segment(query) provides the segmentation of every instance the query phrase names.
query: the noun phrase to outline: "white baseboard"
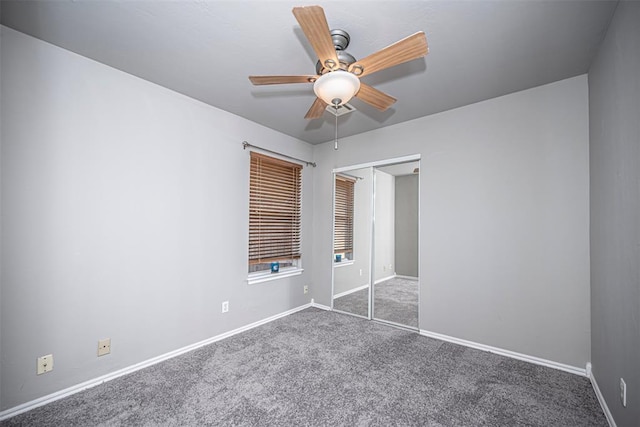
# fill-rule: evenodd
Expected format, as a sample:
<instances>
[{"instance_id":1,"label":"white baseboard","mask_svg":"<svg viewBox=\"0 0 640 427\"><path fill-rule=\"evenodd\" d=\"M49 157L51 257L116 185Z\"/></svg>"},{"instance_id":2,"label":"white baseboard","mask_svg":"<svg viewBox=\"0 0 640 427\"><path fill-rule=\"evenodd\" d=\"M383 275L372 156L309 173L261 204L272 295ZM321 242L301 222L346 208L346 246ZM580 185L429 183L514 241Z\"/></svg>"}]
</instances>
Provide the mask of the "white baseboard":
<instances>
[{"instance_id":1,"label":"white baseboard","mask_svg":"<svg viewBox=\"0 0 640 427\"><path fill-rule=\"evenodd\" d=\"M527 362L560 370L585 377L587 376L587 369L580 368L545 359L491 346L457 338L437 333L424 330L420 330L420 335L421 335L457 344L476 349L493 353Z\"/></svg>"},{"instance_id":2,"label":"white baseboard","mask_svg":"<svg viewBox=\"0 0 640 427\"><path fill-rule=\"evenodd\" d=\"M331 311L331 307L324 305L316 303L315 302L313 298L311 301L311 307L313 307L327 311Z\"/></svg>"},{"instance_id":3,"label":"white baseboard","mask_svg":"<svg viewBox=\"0 0 640 427\"><path fill-rule=\"evenodd\" d=\"M79 392L156 364L194 350L207 345L246 331L313 306L313 299L312 302L241 327L184 347L113 372L64 389L0 412L0 421L7 419L20 414ZM314 305L319 308L325 306Z\"/></svg>"},{"instance_id":4,"label":"white baseboard","mask_svg":"<svg viewBox=\"0 0 640 427\"><path fill-rule=\"evenodd\" d=\"M610 427L617 427L616 423L601 392L594 376L592 372L590 372L590 379L593 388L597 398L603 411L608 422ZM590 363L588 369L590 371L591 371Z\"/></svg>"},{"instance_id":5,"label":"white baseboard","mask_svg":"<svg viewBox=\"0 0 640 427\"><path fill-rule=\"evenodd\" d=\"M359 287L334 295L334 299L342 297L361 290L366 289L369 287L369 284L366 284Z\"/></svg>"},{"instance_id":6,"label":"white baseboard","mask_svg":"<svg viewBox=\"0 0 640 427\"><path fill-rule=\"evenodd\" d=\"M396 277L396 275L394 274L377 280L373 283L375 284L378 284L388 280L390 280Z\"/></svg>"},{"instance_id":7,"label":"white baseboard","mask_svg":"<svg viewBox=\"0 0 640 427\"><path fill-rule=\"evenodd\" d=\"M395 278L418 281L420 279L417 277L413 276L397 275L396 273Z\"/></svg>"}]
</instances>

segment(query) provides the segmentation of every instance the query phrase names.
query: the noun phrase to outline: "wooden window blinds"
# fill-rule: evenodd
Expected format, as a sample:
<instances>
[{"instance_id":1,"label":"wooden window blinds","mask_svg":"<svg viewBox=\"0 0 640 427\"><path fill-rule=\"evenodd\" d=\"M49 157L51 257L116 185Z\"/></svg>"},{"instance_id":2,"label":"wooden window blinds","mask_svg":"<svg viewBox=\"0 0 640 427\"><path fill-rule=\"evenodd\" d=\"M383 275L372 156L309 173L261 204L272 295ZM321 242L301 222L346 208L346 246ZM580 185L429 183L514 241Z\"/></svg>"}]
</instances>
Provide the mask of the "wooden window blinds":
<instances>
[{"instance_id":1,"label":"wooden window blinds","mask_svg":"<svg viewBox=\"0 0 640 427\"><path fill-rule=\"evenodd\" d=\"M251 152L250 176L249 229L249 265L282 260L300 259L301 192L302 170L301 165L270 157L259 153Z\"/></svg>"},{"instance_id":2,"label":"wooden window blinds","mask_svg":"<svg viewBox=\"0 0 640 427\"><path fill-rule=\"evenodd\" d=\"M353 227L354 205L354 188L355 180L341 176L336 176L335 181L335 210L334 253L353 253Z\"/></svg>"}]
</instances>

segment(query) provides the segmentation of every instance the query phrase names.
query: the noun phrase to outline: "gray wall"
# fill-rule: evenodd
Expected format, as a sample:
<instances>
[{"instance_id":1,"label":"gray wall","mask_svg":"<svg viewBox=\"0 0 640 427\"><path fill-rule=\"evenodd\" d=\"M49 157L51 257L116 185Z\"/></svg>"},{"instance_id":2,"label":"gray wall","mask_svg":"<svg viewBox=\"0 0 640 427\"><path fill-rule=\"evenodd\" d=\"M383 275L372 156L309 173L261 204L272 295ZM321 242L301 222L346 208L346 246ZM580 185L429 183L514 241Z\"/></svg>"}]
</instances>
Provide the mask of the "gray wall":
<instances>
[{"instance_id":1,"label":"gray wall","mask_svg":"<svg viewBox=\"0 0 640 427\"><path fill-rule=\"evenodd\" d=\"M404 276L418 277L418 234L419 230L418 226L419 214L418 206L419 196L419 175L395 176L395 256L396 274Z\"/></svg>"},{"instance_id":2,"label":"gray wall","mask_svg":"<svg viewBox=\"0 0 640 427\"><path fill-rule=\"evenodd\" d=\"M395 259L395 247L394 222L395 212L394 205L395 199L394 192L395 194L394 176L382 171L375 169L374 172L375 177L374 202L375 206L374 219L374 283L377 283L394 275Z\"/></svg>"},{"instance_id":3,"label":"gray wall","mask_svg":"<svg viewBox=\"0 0 640 427\"><path fill-rule=\"evenodd\" d=\"M618 426L640 426L640 273L640 36L640 3L620 2L603 43L589 72L590 137L591 287L592 338L591 355L594 376ZM619 396L619 381L622 376L627 384L627 407L623 409Z\"/></svg>"},{"instance_id":4,"label":"gray wall","mask_svg":"<svg viewBox=\"0 0 640 427\"><path fill-rule=\"evenodd\" d=\"M333 168L415 154L421 154L420 193L420 283L421 287L420 328L426 330L547 359L585 369L590 357L588 115L587 79L584 75L340 140L338 152L331 142L313 147L319 167L314 172L315 215L314 222L315 253L331 253L331 196ZM331 265L320 257L314 259L314 296L318 302L329 303L331 294Z\"/></svg>"},{"instance_id":5,"label":"gray wall","mask_svg":"<svg viewBox=\"0 0 640 427\"><path fill-rule=\"evenodd\" d=\"M1 126L2 263L1 292L1 410L129 366L308 303L312 294L303 294L303 285L312 283L311 225L313 221L313 169L303 169L303 275L249 286L247 281L248 201L249 152L242 149L243 139L302 158L312 158L312 146L88 59L2 27ZM36 357L50 353L54 354L54 371L36 377ZM112 354L96 358L98 338L112 338ZM221 314L221 301L230 300L230 313Z\"/></svg>"}]
</instances>

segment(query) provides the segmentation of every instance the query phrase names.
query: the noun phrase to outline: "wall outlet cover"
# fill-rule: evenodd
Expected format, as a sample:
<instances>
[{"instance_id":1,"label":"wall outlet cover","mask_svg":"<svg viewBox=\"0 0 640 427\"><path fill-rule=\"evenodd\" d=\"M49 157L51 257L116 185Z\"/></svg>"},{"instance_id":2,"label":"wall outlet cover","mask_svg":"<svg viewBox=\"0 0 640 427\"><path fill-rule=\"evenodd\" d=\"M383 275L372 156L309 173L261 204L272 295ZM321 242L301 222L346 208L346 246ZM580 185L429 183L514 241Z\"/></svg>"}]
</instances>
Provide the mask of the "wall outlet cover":
<instances>
[{"instance_id":1,"label":"wall outlet cover","mask_svg":"<svg viewBox=\"0 0 640 427\"><path fill-rule=\"evenodd\" d=\"M110 338L106 338L98 341L98 351L97 353L98 357L105 355L110 353L110 345L111 343Z\"/></svg>"},{"instance_id":2,"label":"wall outlet cover","mask_svg":"<svg viewBox=\"0 0 640 427\"><path fill-rule=\"evenodd\" d=\"M42 356L37 359L37 375L40 375L49 372L53 369L53 356L54 355L50 354L48 355Z\"/></svg>"}]
</instances>

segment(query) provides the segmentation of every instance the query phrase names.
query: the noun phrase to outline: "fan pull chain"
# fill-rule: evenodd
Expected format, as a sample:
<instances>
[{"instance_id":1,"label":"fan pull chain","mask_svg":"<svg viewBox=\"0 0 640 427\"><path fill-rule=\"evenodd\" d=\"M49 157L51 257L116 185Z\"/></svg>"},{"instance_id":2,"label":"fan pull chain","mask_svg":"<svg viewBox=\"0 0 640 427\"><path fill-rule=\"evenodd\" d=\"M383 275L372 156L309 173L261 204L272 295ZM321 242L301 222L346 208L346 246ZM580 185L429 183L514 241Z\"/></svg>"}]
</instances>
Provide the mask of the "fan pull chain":
<instances>
[{"instance_id":1,"label":"fan pull chain","mask_svg":"<svg viewBox=\"0 0 640 427\"><path fill-rule=\"evenodd\" d=\"M338 150L338 103L337 101L336 103L334 99L334 107L336 111L335 112L335 135L334 146L334 150Z\"/></svg>"}]
</instances>

